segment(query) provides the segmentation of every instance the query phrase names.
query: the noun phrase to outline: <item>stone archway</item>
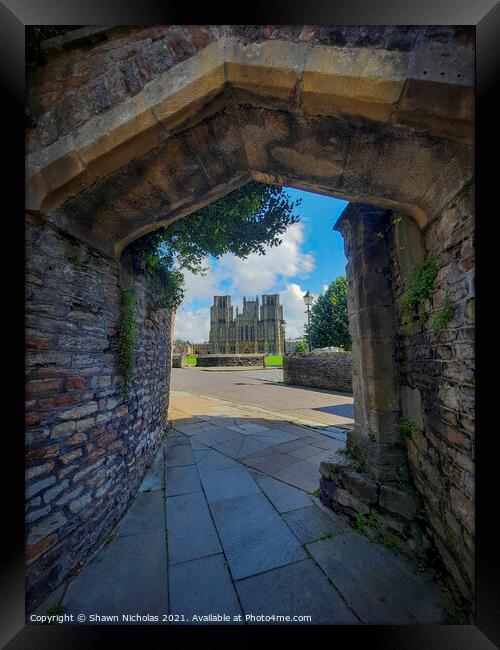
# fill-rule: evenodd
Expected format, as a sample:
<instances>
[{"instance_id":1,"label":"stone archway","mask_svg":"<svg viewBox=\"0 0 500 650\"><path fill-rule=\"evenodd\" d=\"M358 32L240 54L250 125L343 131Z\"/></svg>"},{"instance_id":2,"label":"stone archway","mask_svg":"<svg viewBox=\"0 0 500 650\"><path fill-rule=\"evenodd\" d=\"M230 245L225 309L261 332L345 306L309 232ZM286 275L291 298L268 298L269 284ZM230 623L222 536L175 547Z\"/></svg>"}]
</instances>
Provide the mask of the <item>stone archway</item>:
<instances>
[{"instance_id":1,"label":"stone archway","mask_svg":"<svg viewBox=\"0 0 500 650\"><path fill-rule=\"evenodd\" d=\"M153 288L131 273L122 254L131 241L204 205L250 180L278 183L342 197L379 207L371 212L352 205L338 225L346 238L350 261L352 327L359 344L356 371L363 389L356 399L357 443L369 467L379 501L394 496L388 488L382 497L380 482L390 482L392 469L407 462L398 424L401 411L426 426L422 439L408 443L411 471L427 517L429 532L464 598L472 598L473 538L473 410L471 345L473 316L472 103L473 48L467 31L454 28L404 30L396 27L367 36L358 29L276 28L267 35L263 29L161 27L100 31L104 44L91 34L74 35L73 40L46 44L49 61L29 82L28 104L37 125L28 135L27 178L28 240L28 527L29 597L35 603L47 588L56 586L106 535L122 513L161 437L165 415L170 350L162 335L170 316L155 305ZM378 265L382 242L366 246L375 225L388 233L383 245L400 247L386 222L393 211L412 216L411 236L439 259L438 289L427 309L435 312L447 296L457 305L453 330L439 338L426 330L401 334L396 346L393 298L379 272L365 284L366 270ZM137 319L145 331L144 344L137 352L136 388L126 402L119 395L119 370L116 363L116 334L122 288L133 288L137 295ZM96 116L86 103L74 103L80 92L94 99ZM370 291L387 310L368 308ZM356 334L368 327L377 333L377 340ZM117 92L117 69L124 75L124 91ZM154 368L155 381L145 383L148 363ZM95 63L108 66L103 80ZM401 270L411 267L411 259L401 259ZM154 50L158 67L147 63Z\"/></svg>"}]
</instances>

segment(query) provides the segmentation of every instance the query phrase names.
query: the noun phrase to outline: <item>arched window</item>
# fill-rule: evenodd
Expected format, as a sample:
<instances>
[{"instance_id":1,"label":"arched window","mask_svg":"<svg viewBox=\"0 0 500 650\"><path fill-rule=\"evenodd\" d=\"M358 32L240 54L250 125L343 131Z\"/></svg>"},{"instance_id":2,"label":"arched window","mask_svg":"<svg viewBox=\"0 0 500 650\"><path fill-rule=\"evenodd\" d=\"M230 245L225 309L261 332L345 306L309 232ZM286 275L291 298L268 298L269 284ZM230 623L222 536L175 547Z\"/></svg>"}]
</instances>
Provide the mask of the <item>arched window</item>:
<instances>
[{"instance_id":1,"label":"arched window","mask_svg":"<svg viewBox=\"0 0 500 650\"><path fill-rule=\"evenodd\" d=\"M248 325L245 325L245 340L248 340Z\"/></svg>"}]
</instances>

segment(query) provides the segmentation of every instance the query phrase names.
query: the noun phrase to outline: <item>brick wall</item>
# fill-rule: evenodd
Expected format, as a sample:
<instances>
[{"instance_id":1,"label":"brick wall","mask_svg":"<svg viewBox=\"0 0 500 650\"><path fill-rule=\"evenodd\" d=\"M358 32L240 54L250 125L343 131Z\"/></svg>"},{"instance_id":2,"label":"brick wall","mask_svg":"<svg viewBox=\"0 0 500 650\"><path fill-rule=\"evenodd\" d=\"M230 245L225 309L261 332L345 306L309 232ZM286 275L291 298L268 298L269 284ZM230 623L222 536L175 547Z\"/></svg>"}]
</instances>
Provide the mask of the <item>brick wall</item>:
<instances>
[{"instance_id":1,"label":"brick wall","mask_svg":"<svg viewBox=\"0 0 500 650\"><path fill-rule=\"evenodd\" d=\"M473 598L474 572L474 483L475 461L474 404L474 246L473 187L464 188L443 211L441 217L430 225L422 238L428 254L436 256L440 268L437 278L438 289L422 308L429 316L425 324L416 323L411 329L400 326L398 339L397 360L402 391L402 414L422 427L423 435L408 437L408 455L415 485L424 502L425 512L439 553L463 596L468 600ZM433 317L447 296L455 307L455 316L438 337L432 330ZM396 297L401 291L400 272L408 242L396 240L395 248L399 251L400 264L395 267Z\"/></svg>"},{"instance_id":2,"label":"brick wall","mask_svg":"<svg viewBox=\"0 0 500 650\"><path fill-rule=\"evenodd\" d=\"M106 540L136 491L160 442L166 423L170 374L170 315L157 307L145 278L127 273L129 287L134 288L136 299L136 330L135 363L131 390L127 399L123 395L117 357L117 332L120 310L120 265L33 217L28 215L26 241L26 510L27 584L28 607L33 607Z\"/></svg>"},{"instance_id":3,"label":"brick wall","mask_svg":"<svg viewBox=\"0 0 500 650\"><path fill-rule=\"evenodd\" d=\"M352 357L351 353L331 352L318 354L314 353L294 353L283 356L283 379L285 384L299 385L334 391L352 392Z\"/></svg>"}]
</instances>

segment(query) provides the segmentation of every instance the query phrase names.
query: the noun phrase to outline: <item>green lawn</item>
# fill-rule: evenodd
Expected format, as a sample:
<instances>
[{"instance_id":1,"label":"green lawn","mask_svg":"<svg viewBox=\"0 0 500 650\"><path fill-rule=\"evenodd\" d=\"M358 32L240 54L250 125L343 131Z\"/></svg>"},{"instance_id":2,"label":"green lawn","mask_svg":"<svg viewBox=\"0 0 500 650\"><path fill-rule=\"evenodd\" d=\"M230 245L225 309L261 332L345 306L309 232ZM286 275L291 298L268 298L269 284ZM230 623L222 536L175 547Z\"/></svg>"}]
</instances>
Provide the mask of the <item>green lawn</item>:
<instances>
[{"instance_id":1,"label":"green lawn","mask_svg":"<svg viewBox=\"0 0 500 650\"><path fill-rule=\"evenodd\" d=\"M283 364L283 356L281 355L269 355L265 357L265 365L268 366L282 366Z\"/></svg>"},{"instance_id":2,"label":"green lawn","mask_svg":"<svg viewBox=\"0 0 500 650\"><path fill-rule=\"evenodd\" d=\"M189 366L196 366L197 360L197 359L196 355L187 355L187 362Z\"/></svg>"}]
</instances>

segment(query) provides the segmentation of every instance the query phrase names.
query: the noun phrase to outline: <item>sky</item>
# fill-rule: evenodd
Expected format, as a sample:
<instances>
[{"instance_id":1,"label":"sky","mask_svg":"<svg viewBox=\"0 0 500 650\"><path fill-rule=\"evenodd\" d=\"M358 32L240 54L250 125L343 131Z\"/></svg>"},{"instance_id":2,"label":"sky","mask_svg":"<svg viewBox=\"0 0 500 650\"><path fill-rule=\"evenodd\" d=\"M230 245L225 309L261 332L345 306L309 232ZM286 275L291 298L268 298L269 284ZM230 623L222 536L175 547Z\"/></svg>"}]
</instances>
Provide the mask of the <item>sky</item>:
<instances>
[{"instance_id":1,"label":"sky","mask_svg":"<svg viewBox=\"0 0 500 650\"><path fill-rule=\"evenodd\" d=\"M286 338L302 337L306 315L303 295L308 290L316 297L325 291L326 287L337 277L345 274L346 258L341 234L333 230L333 225L347 205L347 201L288 188L284 189L293 200L301 198L302 202L295 210L301 221L289 227L282 237L282 243L279 247L268 248L265 255L252 254L243 260L232 254L226 254L219 259L211 258L206 263L210 270L203 276L185 272L185 299L175 315L174 338L198 342L208 341L209 334L210 310L214 295L231 295L235 314L237 305L242 308L243 296L254 299L256 295L279 293L284 312Z\"/></svg>"}]
</instances>

